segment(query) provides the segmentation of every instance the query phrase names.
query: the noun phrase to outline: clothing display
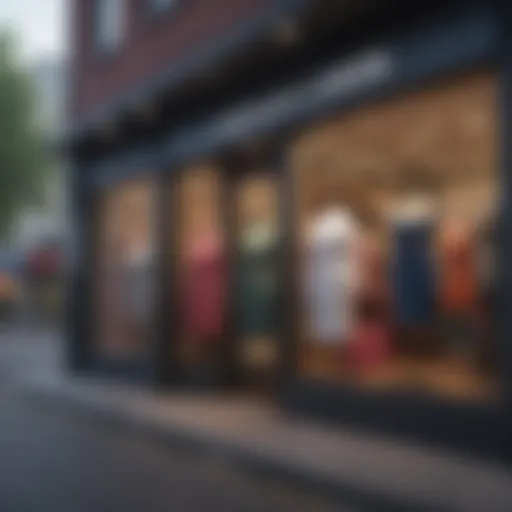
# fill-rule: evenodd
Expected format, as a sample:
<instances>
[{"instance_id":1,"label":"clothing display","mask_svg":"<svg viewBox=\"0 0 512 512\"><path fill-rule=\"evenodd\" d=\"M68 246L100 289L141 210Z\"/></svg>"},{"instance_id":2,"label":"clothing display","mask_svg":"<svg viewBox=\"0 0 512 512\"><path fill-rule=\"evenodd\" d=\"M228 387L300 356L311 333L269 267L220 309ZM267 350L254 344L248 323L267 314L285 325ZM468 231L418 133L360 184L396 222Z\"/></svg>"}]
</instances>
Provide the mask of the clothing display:
<instances>
[{"instance_id":1,"label":"clothing display","mask_svg":"<svg viewBox=\"0 0 512 512\"><path fill-rule=\"evenodd\" d=\"M496 398L500 328L503 304L500 260L506 232L491 242L490 229L499 226L494 216L503 217L504 199L496 170L496 116L499 112L497 77L478 73L437 83L424 89L343 114L307 126L290 146L286 160L293 183L293 240L298 246L300 285L292 283L305 296L295 297L301 306L293 327L298 339L299 376L336 386L424 393L465 400ZM343 233L344 214L357 219L356 240L350 259L342 250L347 236Z\"/></svg>"},{"instance_id":2,"label":"clothing display","mask_svg":"<svg viewBox=\"0 0 512 512\"><path fill-rule=\"evenodd\" d=\"M395 318L399 325L408 326L421 326L429 324L432 320L435 312L435 270L432 252L432 246L434 227L433 205L425 198L414 198L402 204L394 213L393 223L394 235L391 268L394 310Z\"/></svg>"},{"instance_id":3,"label":"clothing display","mask_svg":"<svg viewBox=\"0 0 512 512\"><path fill-rule=\"evenodd\" d=\"M440 303L444 313L460 314L476 314L478 291L475 239L468 226L461 222L448 220L441 225L440 235L439 274L438 284L440 297Z\"/></svg>"},{"instance_id":4,"label":"clothing display","mask_svg":"<svg viewBox=\"0 0 512 512\"><path fill-rule=\"evenodd\" d=\"M353 319L353 305L356 292L358 271L356 250L358 237L358 228L352 213L345 207L330 207L318 214L310 223L307 230L306 279L306 299L311 333L317 341L330 344L342 343L348 339Z\"/></svg>"},{"instance_id":5,"label":"clothing display","mask_svg":"<svg viewBox=\"0 0 512 512\"><path fill-rule=\"evenodd\" d=\"M224 326L225 308L225 292L226 280L225 255L223 245L219 235L212 230L204 232L200 237L196 237L185 246L183 255L184 263L183 281L184 304L184 322L186 332L198 341L215 339L221 335Z\"/></svg>"},{"instance_id":6,"label":"clothing display","mask_svg":"<svg viewBox=\"0 0 512 512\"><path fill-rule=\"evenodd\" d=\"M242 333L246 335L263 336L276 334L279 310L278 306L277 265L278 235L272 222L260 221L251 224L243 231L239 247L238 270L237 282L238 286L238 322Z\"/></svg>"}]
</instances>

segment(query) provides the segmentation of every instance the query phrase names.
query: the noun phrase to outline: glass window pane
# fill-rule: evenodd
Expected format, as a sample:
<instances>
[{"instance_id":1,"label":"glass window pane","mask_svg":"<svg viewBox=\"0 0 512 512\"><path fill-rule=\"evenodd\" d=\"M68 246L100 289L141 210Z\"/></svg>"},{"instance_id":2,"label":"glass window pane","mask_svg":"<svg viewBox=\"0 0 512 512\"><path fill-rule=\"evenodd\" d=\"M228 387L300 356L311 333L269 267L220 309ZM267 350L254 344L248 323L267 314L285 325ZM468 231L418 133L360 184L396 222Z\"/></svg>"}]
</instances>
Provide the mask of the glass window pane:
<instances>
[{"instance_id":1,"label":"glass window pane","mask_svg":"<svg viewBox=\"0 0 512 512\"><path fill-rule=\"evenodd\" d=\"M497 76L485 73L462 77L313 126L296 141L291 156L297 183L297 223L301 311L301 345L300 372L308 377L377 389L412 390L462 400L486 400L495 397L497 385L495 321L496 298L495 229L498 208L497 173Z\"/></svg>"}]
</instances>

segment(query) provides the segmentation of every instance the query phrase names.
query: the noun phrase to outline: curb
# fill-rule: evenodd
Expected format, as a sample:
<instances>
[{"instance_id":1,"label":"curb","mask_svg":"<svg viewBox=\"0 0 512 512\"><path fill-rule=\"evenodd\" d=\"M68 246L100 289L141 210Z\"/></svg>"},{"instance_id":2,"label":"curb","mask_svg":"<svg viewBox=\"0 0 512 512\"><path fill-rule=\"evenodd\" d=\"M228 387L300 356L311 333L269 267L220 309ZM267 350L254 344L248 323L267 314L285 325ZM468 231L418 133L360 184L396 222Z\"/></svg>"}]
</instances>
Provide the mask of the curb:
<instances>
[{"instance_id":1,"label":"curb","mask_svg":"<svg viewBox=\"0 0 512 512\"><path fill-rule=\"evenodd\" d=\"M225 463L231 464L261 479L271 479L334 499L344 506L360 511L391 512L441 512L456 511L431 501L415 501L397 496L391 493L383 493L324 476L306 467L299 467L279 457L272 457L260 453L253 447L228 442L208 433L188 429L181 425L160 425L150 419L137 415L123 407L115 406L86 398L77 394L60 389L54 389L33 383L23 386L23 395L27 399L48 407L57 407L62 410L72 412L105 426L131 434L140 435L169 449L196 453L202 456L213 457Z\"/></svg>"}]
</instances>

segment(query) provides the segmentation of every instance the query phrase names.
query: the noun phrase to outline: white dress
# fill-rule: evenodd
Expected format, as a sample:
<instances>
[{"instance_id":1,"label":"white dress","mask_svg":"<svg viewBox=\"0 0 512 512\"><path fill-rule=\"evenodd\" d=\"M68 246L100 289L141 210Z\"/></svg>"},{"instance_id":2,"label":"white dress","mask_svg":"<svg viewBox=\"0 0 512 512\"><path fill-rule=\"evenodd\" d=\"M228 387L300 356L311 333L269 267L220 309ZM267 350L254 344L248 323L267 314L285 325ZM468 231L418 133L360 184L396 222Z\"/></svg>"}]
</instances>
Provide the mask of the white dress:
<instances>
[{"instance_id":1,"label":"white dress","mask_svg":"<svg viewBox=\"0 0 512 512\"><path fill-rule=\"evenodd\" d=\"M355 254L358 235L358 230L355 220L347 208L329 208L318 215L311 221L307 229L306 238L307 247L305 281L306 301L310 332L317 342L329 344L338 344L347 341L352 325L354 298L356 293L358 278L357 259Z\"/></svg>"}]
</instances>

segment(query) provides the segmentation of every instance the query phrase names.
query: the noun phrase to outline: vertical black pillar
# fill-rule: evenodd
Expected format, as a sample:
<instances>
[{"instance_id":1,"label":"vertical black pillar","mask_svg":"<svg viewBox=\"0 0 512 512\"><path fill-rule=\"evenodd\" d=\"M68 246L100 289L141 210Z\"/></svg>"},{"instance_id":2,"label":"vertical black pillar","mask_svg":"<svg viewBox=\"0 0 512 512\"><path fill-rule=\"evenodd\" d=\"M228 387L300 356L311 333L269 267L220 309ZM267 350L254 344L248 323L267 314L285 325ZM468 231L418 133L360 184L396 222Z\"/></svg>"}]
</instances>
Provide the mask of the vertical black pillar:
<instances>
[{"instance_id":1,"label":"vertical black pillar","mask_svg":"<svg viewBox=\"0 0 512 512\"><path fill-rule=\"evenodd\" d=\"M155 384L160 387L171 385L178 379L177 360L175 348L177 340L176 335L177 321L176 317L174 277L173 273L175 252L175 239L174 235L175 219L173 215L174 178L169 169L165 168L158 174L155 195L155 268L153 277L155 293L155 317L154 334L155 346L153 367Z\"/></svg>"},{"instance_id":2,"label":"vertical black pillar","mask_svg":"<svg viewBox=\"0 0 512 512\"><path fill-rule=\"evenodd\" d=\"M295 213L295 182L293 174L293 170L289 164L287 154L283 151L277 160L279 169L279 201L280 245L279 251L280 301L280 342L282 347L279 377L281 392L286 393L290 381L295 377L298 359L297 304L298 291L297 286L296 224Z\"/></svg>"},{"instance_id":3,"label":"vertical black pillar","mask_svg":"<svg viewBox=\"0 0 512 512\"><path fill-rule=\"evenodd\" d=\"M94 232L95 214L93 201L94 197L85 178L86 166L74 161L69 170L69 186L71 227L70 228L71 238L68 249L66 319L65 326L66 360L68 368L73 371L79 371L87 369L91 363L92 356L93 330L93 308L92 285L94 278L94 256Z\"/></svg>"},{"instance_id":4,"label":"vertical black pillar","mask_svg":"<svg viewBox=\"0 0 512 512\"><path fill-rule=\"evenodd\" d=\"M237 225L236 190L239 177L238 160L232 157L225 157L221 163L222 168L221 205L221 223L225 239L227 276L226 319L223 339L221 360L224 385L232 386L240 380L237 362L238 329L236 312L237 308L237 267L238 263L237 250Z\"/></svg>"},{"instance_id":5,"label":"vertical black pillar","mask_svg":"<svg viewBox=\"0 0 512 512\"><path fill-rule=\"evenodd\" d=\"M499 146L501 153L501 167L499 176L502 201L500 212L498 242L499 240L499 281L501 288L499 295L498 323L500 340L500 357L505 400L508 417L508 425L512 427L512 119L512 5L508 2L497 2L497 17L500 21L501 27L500 36L499 64L501 69L500 76L500 95L498 105L498 115L501 116L499 131L500 135Z\"/></svg>"}]
</instances>

